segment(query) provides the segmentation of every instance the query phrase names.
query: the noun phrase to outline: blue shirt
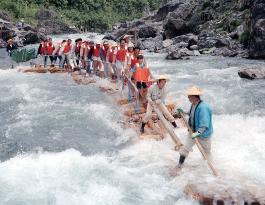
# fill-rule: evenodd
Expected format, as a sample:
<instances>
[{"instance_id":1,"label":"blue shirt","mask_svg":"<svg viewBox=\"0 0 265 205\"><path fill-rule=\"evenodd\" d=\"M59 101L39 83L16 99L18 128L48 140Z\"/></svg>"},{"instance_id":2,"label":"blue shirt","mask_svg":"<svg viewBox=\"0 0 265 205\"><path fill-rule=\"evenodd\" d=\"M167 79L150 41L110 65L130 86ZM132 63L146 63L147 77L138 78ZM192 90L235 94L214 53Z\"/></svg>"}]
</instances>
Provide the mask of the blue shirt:
<instances>
[{"instance_id":1,"label":"blue shirt","mask_svg":"<svg viewBox=\"0 0 265 205\"><path fill-rule=\"evenodd\" d=\"M201 137L206 138L211 137L212 133L213 133L212 118L212 109L205 103L201 101L197 105L194 112L193 119L190 118L189 120L189 124L192 128L194 132L196 132L200 130L205 130L198 136ZM192 121L194 122L191 122Z\"/></svg>"}]
</instances>

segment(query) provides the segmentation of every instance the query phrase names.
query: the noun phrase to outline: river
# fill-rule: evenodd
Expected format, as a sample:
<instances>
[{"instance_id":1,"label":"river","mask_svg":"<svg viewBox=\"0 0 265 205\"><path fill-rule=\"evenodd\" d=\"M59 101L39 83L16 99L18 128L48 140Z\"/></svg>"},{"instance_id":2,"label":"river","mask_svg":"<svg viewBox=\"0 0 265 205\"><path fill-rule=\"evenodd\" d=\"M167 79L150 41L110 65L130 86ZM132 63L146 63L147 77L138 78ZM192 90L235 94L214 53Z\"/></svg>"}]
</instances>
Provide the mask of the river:
<instances>
[{"instance_id":1,"label":"river","mask_svg":"<svg viewBox=\"0 0 265 205\"><path fill-rule=\"evenodd\" d=\"M96 85L76 85L68 74L24 74L8 68L9 61L3 48L0 52L0 160L0 204L15 205L34 205L117 204L169 205L173 204L180 205L199 204L184 195L183 190L186 184L190 183L211 182L216 180L212 175L197 149L191 153L180 176L173 179L169 176L169 169L178 163L178 153L173 150L173 144L169 137L163 141L147 140L139 140L134 130L123 130L119 123L120 116L118 106L111 103L107 94L100 92ZM225 185L230 184L238 189L242 186L256 184L265 187L265 136L265 84L263 80L250 81L238 78L237 70L242 66L265 65L264 61L259 61L236 58L231 58L204 56L194 57L190 60L172 61L166 61L162 54L146 53L146 57L154 75L164 73L170 75L170 81L167 86L168 92L168 101L176 101L182 107L187 110L190 106L184 91L192 85L197 85L204 90L203 100L210 104L214 111L213 161L221 176L218 180Z\"/></svg>"}]
</instances>

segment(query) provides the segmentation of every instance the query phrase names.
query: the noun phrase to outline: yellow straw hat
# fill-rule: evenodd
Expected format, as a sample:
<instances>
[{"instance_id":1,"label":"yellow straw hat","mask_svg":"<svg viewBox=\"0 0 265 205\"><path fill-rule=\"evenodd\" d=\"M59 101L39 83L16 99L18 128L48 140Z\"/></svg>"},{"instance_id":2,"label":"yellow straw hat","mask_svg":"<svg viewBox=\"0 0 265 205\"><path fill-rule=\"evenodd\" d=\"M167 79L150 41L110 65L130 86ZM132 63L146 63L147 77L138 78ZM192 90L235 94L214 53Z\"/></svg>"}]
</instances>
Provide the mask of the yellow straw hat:
<instances>
[{"instance_id":1,"label":"yellow straw hat","mask_svg":"<svg viewBox=\"0 0 265 205\"><path fill-rule=\"evenodd\" d=\"M189 96L194 95L198 95L199 96L203 94L203 91L199 88L195 86L194 86L190 88L186 91L186 93L185 94Z\"/></svg>"},{"instance_id":2,"label":"yellow straw hat","mask_svg":"<svg viewBox=\"0 0 265 205\"><path fill-rule=\"evenodd\" d=\"M157 75L156 81L163 80L169 81L169 77L166 75L159 75L158 77Z\"/></svg>"}]
</instances>

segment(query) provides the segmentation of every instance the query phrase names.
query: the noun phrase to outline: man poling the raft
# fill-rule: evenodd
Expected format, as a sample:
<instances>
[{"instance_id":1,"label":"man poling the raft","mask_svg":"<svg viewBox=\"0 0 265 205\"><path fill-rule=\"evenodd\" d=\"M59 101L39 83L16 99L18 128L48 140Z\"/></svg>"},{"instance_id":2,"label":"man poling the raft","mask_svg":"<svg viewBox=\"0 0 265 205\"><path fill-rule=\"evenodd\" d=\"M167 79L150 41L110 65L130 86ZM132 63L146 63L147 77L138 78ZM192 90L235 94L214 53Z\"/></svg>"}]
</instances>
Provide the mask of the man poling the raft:
<instances>
[{"instance_id":1,"label":"man poling the raft","mask_svg":"<svg viewBox=\"0 0 265 205\"><path fill-rule=\"evenodd\" d=\"M164 103L166 98L166 93L165 86L167 81L169 81L169 80L166 75L161 75L156 78L157 83L151 86L148 91L147 96L148 103L147 107L146 114L143 119L140 130L141 133L144 133L144 129L147 122L151 119L152 115L153 108L156 106L162 113L165 117L174 127L175 129L177 126L175 120L175 119L168 110Z\"/></svg>"},{"instance_id":2,"label":"man poling the raft","mask_svg":"<svg viewBox=\"0 0 265 205\"><path fill-rule=\"evenodd\" d=\"M178 168L182 168L184 162L189 153L194 145L195 144L197 145L200 151L215 175L217 176L217 173L213 167L211 162L209 158L211 155L211 137L213 132L212 119L212 110L209 105L202 101L200 96L203 94L202 90L195 86L187 90L186 94L188 98L191 103L191 107L189 113L189 119L187 123L183 114L184 114L183 110L179 108L178 111L181 118L183 118L184 122L188 129L191 137L186 138L186 141L184 142L184 146L181 147L179 151L180 154Z\"/></svg>"}]
</instances>

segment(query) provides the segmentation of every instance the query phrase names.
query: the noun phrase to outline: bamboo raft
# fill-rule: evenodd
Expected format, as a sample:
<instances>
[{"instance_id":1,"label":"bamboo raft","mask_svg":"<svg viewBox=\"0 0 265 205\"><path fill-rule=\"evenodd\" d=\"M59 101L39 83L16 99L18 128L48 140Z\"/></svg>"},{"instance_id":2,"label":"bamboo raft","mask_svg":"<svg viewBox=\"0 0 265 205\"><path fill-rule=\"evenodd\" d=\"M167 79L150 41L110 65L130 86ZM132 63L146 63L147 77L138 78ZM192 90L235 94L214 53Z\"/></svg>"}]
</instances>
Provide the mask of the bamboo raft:
<instances>
[{"instance_id":1,"label":"bamboo raft","mask_svg":"<svg viewBox=\"0 0 265 205\"><path fill-rule=\"evenodd\" d=\"M198 202L203 205L224 205L228 204L243 205L265 205L265 187L259 187L258 185L254 187L247 187L239 189L233 188L228 185L223 185L217 181L212 184L208 182L201 183L197 182L196 184L190 183L186 186L184 192L186 196ZM154 112L153 111L152 118L145 128L145 134L141 135L139 130L142 119L145 113L145 108L140 105L138 112L135 111L135 98L132 98L131 102L123 96L116 89L115 81L110 81L109 85L98 85L100 91L107 93L112 101L118 105L123 113L122 127L125 129L131 128L138 134L140 139L149 139L162 140L172 134L165 123L163 119L161 121L161 114ZM17 71L24 73L67 73L67 69L61 69L57 67L51 67L47 68L41 67L36 68L30 68L20 69ZM71 73L72 79L78 84L87 85L91 83L96 83L96 81L83 76L76 72ZM176 107L176 103L171 103L167 105L167 107L174 117L174 112ZM176 119L177 124L184 126L184 122L178 119ZM179 143L172 138L175 143ZM207 187L207 192L203 191Z\"/></svg>"}]
</instances>

